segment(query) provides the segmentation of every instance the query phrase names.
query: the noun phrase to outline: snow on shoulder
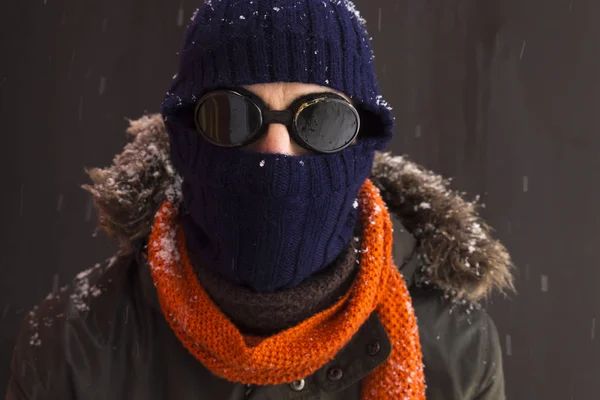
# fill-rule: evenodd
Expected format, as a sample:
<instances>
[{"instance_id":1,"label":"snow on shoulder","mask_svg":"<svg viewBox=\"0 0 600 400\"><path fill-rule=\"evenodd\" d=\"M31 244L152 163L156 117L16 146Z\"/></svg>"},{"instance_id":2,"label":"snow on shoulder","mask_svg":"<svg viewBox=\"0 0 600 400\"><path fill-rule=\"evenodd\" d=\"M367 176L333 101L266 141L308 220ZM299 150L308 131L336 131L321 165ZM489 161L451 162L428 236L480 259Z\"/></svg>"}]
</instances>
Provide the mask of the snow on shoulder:
<instances>
[{"instance_id":1,"label":"snow on shoulder","mask_svg":"<svg viewBox=\"0 0 600 400\"><path fill-rule=\"evenodd\" d=\"M47 333L43 331L53 331L57 323L72 319L81 318L91 310L91 301L107 291L107 284L102 282L101 276L117 262L118 256L109 259L103 264L98 264L77 274L71 284L66 285L55 291L48 294L41 304L35 307L28 313L26 320L29 337L29 346L43 346L44 338L50 335L53 337L56 332Z\"/></svg>"}]
</instances>

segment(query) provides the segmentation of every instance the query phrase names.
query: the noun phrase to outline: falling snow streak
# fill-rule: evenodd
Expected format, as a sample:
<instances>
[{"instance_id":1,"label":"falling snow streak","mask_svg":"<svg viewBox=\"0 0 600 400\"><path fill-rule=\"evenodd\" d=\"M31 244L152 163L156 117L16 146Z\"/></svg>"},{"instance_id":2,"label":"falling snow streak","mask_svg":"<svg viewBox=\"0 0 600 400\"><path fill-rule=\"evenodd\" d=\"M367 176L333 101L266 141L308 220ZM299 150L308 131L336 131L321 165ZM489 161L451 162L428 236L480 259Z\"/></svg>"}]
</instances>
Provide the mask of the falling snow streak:
<instances>
[{"instance_id":1,"label":"falling snow streak","mask_svg":"<svg viewBox=\"0 0 600 400\"><path fill-rule=\"evenodd\" d=\"M415 138L418 139L422 137L422 126L419 124L417 124L415 128Z\"/></svg>"},{"instance_id":2,"label":"falling snow streak","mask_svg":"<svg viewBox=\"0 0 600 400\"><path fill-rule=\"evenodd\" d=\"M511 335L506 334L506 352L507 356L512 356L512 339Z\"/></svg>"},{"instance_id":3,"label":"falling snow streak","mask_svg":"<svg viewBox=\"0 0 600 400\"><path fill-rule=\"evenodd\" d=\"M178 27L182 27L184 22L184 10L182 6L179 7L177 18L177 25Z\"/></svg>"},{"instance_id":4,"label":"falling snow streak","mask_svg":"<svg viewBox=\"0 0 600 400\"><path fill-rule=\"evenodd\" d=\"M86 205L85 216L85 221L90 221L92 216L94 202L93 204L93 198L89 198Z\"/></svg>"},{"instance_id":5,"label":"falling snow streak","mask_svg":"<svg viewBox=\"0 0 600 400\"><path fill-rule=\"evenodd\" d=\"M59 286L59 276L57 272L55 275L54 273L53 280L52 293L56 294L57 292L58 294Z\"/></svg>"},{"instance_id":6,"label":"falling snow streak","mask_svg":"<svg viewBox=\"0 0 600 400\"><path fill-rule=\"evenodd\" d=\"M549 288L548 276L546 275L541 275L541 291L544 292L548 292Z\"/></svg>"},{"instance_id":7,"label":"falling snow streak","mask_svg":"<svg viewBox=\"0 0 600 400\"><path fill-rule=\"evenodd\" d=\"M102 76L101 78L100 76L99 90L98 88L99 95L102 95L104 92L106 88L106 78Z\"/></svg>"}]
</instances>

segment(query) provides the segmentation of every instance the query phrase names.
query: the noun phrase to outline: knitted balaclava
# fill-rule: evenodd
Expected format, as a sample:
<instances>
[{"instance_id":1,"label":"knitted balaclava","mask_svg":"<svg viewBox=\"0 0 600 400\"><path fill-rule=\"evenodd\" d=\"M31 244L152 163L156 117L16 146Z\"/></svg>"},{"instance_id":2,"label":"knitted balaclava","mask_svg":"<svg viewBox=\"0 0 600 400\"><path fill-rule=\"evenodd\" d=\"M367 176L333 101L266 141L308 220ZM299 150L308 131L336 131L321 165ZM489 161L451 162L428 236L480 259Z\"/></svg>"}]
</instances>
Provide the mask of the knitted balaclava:
<instances>
[{"instance_id":1,"label":"knitted balaclava","mask_svg":"<svg viewBox=\"0 0 600 400\"><path fill-rule=\"evenodd\" d=\"M380 95L374 72L372 50L364 22L350 0L212 0L205 3L194 16L185 36L178 72L163 102L162 111L170 137L172 162L183 180L182 222L189 248L206 268L211 268L230 280L258 291L266 292L294 286L332 262L350 241L357 220L358 192L371 170L375 151L384 148L390 138L393 122L389 108ZM193 121L193 110L198 98L214 89L270 82L295 82L316 84L333 88L348 95L360 111L362 128L357 144L335 154L301 156L255 153L243 148L220 148L205 141L196 131Z\"/></svg>"}]
</instances>

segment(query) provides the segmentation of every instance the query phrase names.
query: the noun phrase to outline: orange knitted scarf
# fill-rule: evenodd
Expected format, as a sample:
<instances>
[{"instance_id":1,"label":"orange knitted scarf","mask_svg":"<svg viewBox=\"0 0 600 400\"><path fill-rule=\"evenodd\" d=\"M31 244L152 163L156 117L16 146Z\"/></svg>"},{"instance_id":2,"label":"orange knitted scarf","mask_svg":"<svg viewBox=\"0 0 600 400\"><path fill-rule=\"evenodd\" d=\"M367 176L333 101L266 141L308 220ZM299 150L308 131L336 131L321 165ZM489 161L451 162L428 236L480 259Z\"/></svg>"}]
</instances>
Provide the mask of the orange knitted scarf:
<instances>
[{"instance_id":1,"label":"orange knitted scarf","mask_svg":"<svg viewBox=\"0 0 600 400\"><path fill-rule=\"evenodd\" d=\"M425 389L422 358L416 320L410 297L401 275L392 262L392 224L386 207L376 187L368 179L361 189L359 201L361 221L364 228L361 255L361 267L355 282L347 294L332 307L315 315L294 327L259 341L244 336L217 307L199 283L187 254L184 234L177 218L177 206L165 201L157 214L147 250L151 272L163 313L177 336L188 351L213 373L230 381L256 385L272 385L292 382L310 375L327 363L347 344L373 311L377 312L393 345L390 357L362 382L362 399L425 399Z\"/></svg>"}]
</instances>

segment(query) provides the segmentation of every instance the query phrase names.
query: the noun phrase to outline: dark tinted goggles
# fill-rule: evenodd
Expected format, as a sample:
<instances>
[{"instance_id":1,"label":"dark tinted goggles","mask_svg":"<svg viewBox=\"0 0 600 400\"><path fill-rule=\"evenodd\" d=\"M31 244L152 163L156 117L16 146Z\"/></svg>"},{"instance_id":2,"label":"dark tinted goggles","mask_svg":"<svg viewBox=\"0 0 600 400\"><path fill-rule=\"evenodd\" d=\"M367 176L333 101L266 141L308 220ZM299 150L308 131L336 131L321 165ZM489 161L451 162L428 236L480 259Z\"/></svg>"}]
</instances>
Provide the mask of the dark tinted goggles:
<instances>
[{"instance_id":1,"label":"dark tinted goggles","mask_svg":"<svg viewBox=\"0 0 600 400\"><path fill-rule=\"evenodd\" d=\"M351 145L357 137L360 127L360 117L355 107L342 97L333 93L310 94L299 98L286 110L280 111L269 110L262 100L251 92L241 89L219 90L208 93L198 101L195 111L195 122L199 133L209 142L222 147L235 147L248 145L258 139L267 132L269 124L278 123L286 126L293 140L309 150L320 153L334 153Z\"/></svg>"}]
</instances>

